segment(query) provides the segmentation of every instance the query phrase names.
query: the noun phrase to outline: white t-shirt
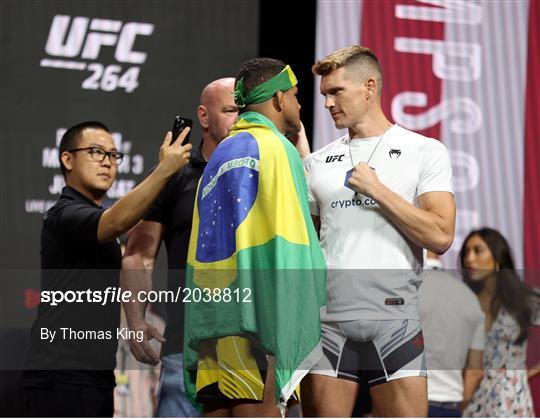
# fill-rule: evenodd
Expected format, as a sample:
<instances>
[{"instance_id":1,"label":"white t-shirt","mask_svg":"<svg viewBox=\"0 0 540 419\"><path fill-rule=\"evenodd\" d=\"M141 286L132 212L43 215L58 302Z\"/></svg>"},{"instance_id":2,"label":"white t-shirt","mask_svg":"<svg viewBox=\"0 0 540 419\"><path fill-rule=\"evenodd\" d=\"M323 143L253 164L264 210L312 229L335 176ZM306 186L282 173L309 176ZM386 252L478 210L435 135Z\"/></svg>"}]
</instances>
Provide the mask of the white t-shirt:
<instances>
[{"instance_id":1,"label":"white t-shirt","mask_svg":"<svg viewBox=\"0 0 540 419\"><path fill-rule=\"evenodd\" d=\"M425 270L424 279L419 289L419 308L425 346L426 363L428 371L428 400L442 402L463 400L463 384L462 371L465 366L469 349L484 351L485 341L485 327L484 322L485 316L482 311L477 297L463 282L442 270Z\"/></svg>"},{"instance_id":2,"label":"white t-shirt","mask_svg":"<svg viewBox=\"0 0 540 419\"><path fill-rule=\"evenodd\" d=\"M423 249L410 242L388 219L376 203L365 196L357 194L345 184L346 173L362 160L374 168L380 181L411 204L416 205L418 197L423 193L435 191L445 191L452 192L450 160L445 146L438 141L394 125L382 136L359 139L351 139L347 135L308 156L304 161L307 178L309 200L311 213L321 218L320 241L329 269L327 284L327 312L325 320L384 319L418 319L416 295L419 284L418 274L423 264Z\"/></svg>"}]
</instances>

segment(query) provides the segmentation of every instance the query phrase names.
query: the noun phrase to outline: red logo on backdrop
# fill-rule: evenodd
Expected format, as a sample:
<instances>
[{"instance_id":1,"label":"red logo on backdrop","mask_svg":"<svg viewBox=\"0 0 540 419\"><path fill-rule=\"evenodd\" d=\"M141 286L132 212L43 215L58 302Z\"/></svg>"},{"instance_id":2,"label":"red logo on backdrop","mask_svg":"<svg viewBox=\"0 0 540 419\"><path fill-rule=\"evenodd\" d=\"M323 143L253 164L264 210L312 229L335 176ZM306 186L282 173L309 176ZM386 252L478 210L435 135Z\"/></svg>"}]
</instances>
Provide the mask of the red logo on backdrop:
<instances>
[{"instance_id":1,"label":"red logo on backdrop","mask_svg":"<svg viewBox=\"0 0 540 419\"><path fill-rule=\"evenodd\" d=\"M24 304L27 309L33 309L37 307L39 305L40 301L40 292L38 289L28 288L24 290Z\"/></svg>"},{"instance_id":2,"label":"red logo on backdrop","mask_svg":"<svg viewBox=\"0 0 540 419\"><path fill-rule=\"evenodd\" d=\"M436 7L409 0L364 1L361 26L361 44L371 49L378 57L383 70L383 82L382 107L387 116L393 115L392 106L402 115L401 120L392 119L406 127L429 137L440 139L440 122L426 118L428 111L440 103L442 96L442 80L434 74L433 67L434 54L428 52L437 42L444 40L444 23L422 20L401 16L400 8L410 6ZM431 124L421 124L416 121L429 119ZM413 122L410 124L402 124L403 119Z\"/></svg>"}]
</instances>

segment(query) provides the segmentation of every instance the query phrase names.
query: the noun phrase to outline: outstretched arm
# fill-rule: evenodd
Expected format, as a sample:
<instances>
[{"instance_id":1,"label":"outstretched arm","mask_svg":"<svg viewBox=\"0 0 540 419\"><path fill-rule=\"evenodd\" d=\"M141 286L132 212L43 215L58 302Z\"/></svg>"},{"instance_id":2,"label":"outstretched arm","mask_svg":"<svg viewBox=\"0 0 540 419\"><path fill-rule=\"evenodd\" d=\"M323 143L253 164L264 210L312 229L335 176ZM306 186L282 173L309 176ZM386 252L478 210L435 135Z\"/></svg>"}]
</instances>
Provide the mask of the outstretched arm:
<instances>
[{"instance_id":1,"label":"outstretched arm","mask_svg":"<svg viewBox=\"0 0 540 419\"><path fill-rule=\"evenodd\" d=\"M130 330L143 331L143 341L130 340L129 343L131 351L137 360L146 364L155 365L159 363L159 356L150 346L149 341L153 338L162 343L166 340L156 329L145 320L145 315L147 303L138 298L139 292L149 292L152 288L152 275L154 264L162 237L164 226L158 222L150 221L141 221L129 232L125 255L122 261L121 285L122 289L131 291L133 297L132 301L124 302L123 305Z\"/></svg>"},{"instance_id":2,"label":"outstretched arm","mask_svg":"<svg viewBox=\"0 0 540 419\"><path fill-rule=\"evenodd\" d=\"M97 238L100 243L108 242L118 237L132 227L143 217L168 181L171 176L188 163L192 144L181 145L189 130L187 127L180 135L177 141L171 145L172 133L168 132L160 149L160 163L150 175L126 195L120 199L111 207L102 213L98 225Z\"/></svg>"}]
</instances>

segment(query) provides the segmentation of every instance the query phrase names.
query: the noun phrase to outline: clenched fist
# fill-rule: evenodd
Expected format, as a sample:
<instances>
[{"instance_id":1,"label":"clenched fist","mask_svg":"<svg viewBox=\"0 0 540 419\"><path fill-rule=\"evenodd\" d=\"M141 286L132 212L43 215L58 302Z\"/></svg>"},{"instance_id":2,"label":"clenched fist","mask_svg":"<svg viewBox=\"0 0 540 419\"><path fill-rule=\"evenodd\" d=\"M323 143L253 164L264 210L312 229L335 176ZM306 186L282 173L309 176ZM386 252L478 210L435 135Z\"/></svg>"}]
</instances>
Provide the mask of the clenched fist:
<instances>
[{"instance_id":1,"label":"clenched fist","mask_svg":"<svg viewBox=\"0 0 540 419\"><path fill-rule=\"evenodd\" d=\"M377 189L380 185L380 182L374 169L369 166L366 162L361 162L355 166L349 180L349 185L357 192L363 195L374 199L374 194Z\"/></svg>"}]
</instances>

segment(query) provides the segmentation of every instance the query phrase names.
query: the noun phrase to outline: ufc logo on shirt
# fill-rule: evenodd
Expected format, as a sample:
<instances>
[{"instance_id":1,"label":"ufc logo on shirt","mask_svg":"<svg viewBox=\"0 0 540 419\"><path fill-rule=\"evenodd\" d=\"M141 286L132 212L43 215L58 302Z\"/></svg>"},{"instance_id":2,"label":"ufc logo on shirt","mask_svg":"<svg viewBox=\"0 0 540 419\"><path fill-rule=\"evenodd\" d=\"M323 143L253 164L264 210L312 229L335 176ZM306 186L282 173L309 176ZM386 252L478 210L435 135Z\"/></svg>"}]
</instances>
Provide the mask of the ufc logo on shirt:
<instances>
[{"instance_id":1,"label":"ufc logo on shirt","mask_svg":"<svg viewBox=\"0 0 540 419\"><path fill-rule=\"evenodd\" d=\"M138 87L138 78L141 67L133 66L129 68L122 74L122 67L116 64L105 66L100 62L87 63L83 61L72 60L78 58L85 60L99 60L99 56L103 48L115 47L114 58L118 63L139 64L144 64L147 58L147 52L133 50L137 36L151 36L154 30L154 25L149 23L135 22L124 22L115 20L81 17L72 18L66 15L56 15L53 20L45 48L47 55L62 59L45 59L41 60L41 66L73 70L89 70L94 73L82 82L82 89L112 91L123 87L128 94Z\"/></svg>"},{"instance_id":2,"label":"ufc logo on shirt","mask_svg":"<svg viewBox=\"0 0 540 419\"><path fill-rule=\"evenodd\" d=\"M344 160L343 159L345 155L343 154L339 155L327 156L326 159L326 163L340 162Z\"/></svg>"}]
</instances>

